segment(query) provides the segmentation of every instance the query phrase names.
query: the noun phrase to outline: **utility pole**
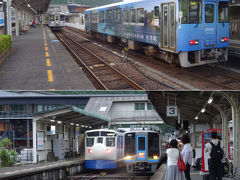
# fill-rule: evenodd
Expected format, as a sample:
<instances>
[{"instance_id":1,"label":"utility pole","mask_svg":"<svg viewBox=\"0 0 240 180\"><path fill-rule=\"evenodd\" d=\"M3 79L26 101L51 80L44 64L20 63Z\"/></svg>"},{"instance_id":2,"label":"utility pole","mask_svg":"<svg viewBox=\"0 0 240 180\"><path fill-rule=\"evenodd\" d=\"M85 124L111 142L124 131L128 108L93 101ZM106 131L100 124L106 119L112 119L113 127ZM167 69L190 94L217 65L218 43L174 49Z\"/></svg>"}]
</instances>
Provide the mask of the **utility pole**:
<instances>
[{"instance_id":1,"label":"utility pole","mask_svg":"<svg viewBox=\"0 0 240 180\"><path fill-rule=\"evenodd\" d=\"M5 34L7 34L7 0L3 0L3 5L4 19L4 28L5 26L4 30L5 28Z\"/></svg>"}]
</instances>

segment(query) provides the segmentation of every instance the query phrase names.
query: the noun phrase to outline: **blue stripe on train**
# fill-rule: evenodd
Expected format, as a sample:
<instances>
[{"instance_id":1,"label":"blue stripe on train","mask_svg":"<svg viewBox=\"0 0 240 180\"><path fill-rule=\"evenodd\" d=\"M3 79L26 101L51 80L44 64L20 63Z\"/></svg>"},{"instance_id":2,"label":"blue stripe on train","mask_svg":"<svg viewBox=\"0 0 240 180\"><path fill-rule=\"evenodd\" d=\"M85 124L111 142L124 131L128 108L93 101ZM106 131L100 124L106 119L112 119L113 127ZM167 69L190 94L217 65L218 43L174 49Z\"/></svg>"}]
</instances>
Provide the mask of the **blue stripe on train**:
<instances>
[{"instance_id":1,"label":"blue stripe on train","mask_svg":"<svg viewBox=\"0 0 240 180\"><path fill-rule=\"evenodd\" d=\"M85 168L88 169L112 169L116 168L117 165L115 164L117 164L116 161L110 160L85 160Z\"/></svg>"}]
</instances>

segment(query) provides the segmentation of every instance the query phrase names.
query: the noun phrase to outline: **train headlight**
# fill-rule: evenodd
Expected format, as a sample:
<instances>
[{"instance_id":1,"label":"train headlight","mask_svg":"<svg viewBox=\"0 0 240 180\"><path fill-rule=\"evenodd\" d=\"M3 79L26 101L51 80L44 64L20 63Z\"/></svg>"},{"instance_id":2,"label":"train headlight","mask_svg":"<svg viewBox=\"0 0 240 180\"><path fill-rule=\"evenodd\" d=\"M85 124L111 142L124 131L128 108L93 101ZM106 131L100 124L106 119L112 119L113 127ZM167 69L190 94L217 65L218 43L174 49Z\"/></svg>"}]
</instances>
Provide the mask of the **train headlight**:
<instances>
[{"instance_id":1,"label":"train headlight","mask_svg":"<svg viewBox=\"0 0 240 180\"><path fill-rule=\"evenodd\" d=\"M141 158L145 158L145 153L138 153L138 157Z\"/></svg>"},{"instance_id":2,"label":"train headlight","mask_svg":"<svg viewBox=\"0 0 240 180\"><path fill-rule=\"evenodd\" d=\"M90 149L88 149L88 153L91 154L93 151Z\"/></svg>"},{"instance_id":3,"label":"train headlight","mask_svg":"<svg viewBox=\"0 0 240 180\"><path fill-rule=\"evenodd\" d=\"M112 151L110 149L106 149L106 153L110 153Z\"/></svg>"},{"instance_id":4,"label":"train headlight","mask_svg":"<svg viewBox=\"0 0 240 180\"><path fill-rule=\"evenodd\" d=\"M153 156L153 159L156 160L160 157L157 156Z\"/></svg>"},{"instance_id":5,"label":"train headlight","mask_svg":"<svg viewBox=\"0 0 240 180\"><path fill-rule=\"evenodd\" d=\"M190 45L199 45L199 40L190 40Z\"/></svg>"},{"instance_id":6,"label":"train headlight","mask_svg":"<svg viewBox=\"0 0 240 180\"><path fill-rule=\"evenodd\" d=\"M228 42L228 37L223 37L225 38L221 38L220 41L223 42Z\"/></svg>"},{"instance_id":7,"label":"train headlight","mask_svg":"<svg viewBox=\"0 0 240 180\"><path fill-rule=\"evenodd\" d=\"M130 156L126 156L125 159L128 160L132 159L132 157Z\"/></svg>"}]
</instances>

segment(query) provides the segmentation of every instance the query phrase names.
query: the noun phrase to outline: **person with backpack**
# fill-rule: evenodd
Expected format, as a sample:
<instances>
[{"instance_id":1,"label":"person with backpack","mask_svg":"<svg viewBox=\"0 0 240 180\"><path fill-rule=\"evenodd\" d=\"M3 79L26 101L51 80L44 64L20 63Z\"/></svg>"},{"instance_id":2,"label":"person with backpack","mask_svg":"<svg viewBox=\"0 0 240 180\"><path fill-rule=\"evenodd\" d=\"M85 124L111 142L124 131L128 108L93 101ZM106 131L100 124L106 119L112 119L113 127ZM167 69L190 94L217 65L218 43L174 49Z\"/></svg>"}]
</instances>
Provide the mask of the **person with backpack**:
<instances>
[{"instance_id":1,"label":"person with backpack","mask_svg":"<svg viewBox=\"0 0 240 180\"><path fill-rule=\"evenodd\" d=\"M178 161L180 157L180 150L178 148L178 141L176 139L172 139L169 144L170 148L166 150L167 158L167 169L166 171L164 180L184 180L183 174L182 173L179 169L178 165Z\"/></svg>"},{"instance_id":2,"label":"person with backpack","mask_svg":"<svg viewBox=\"0 0 240 180\"><path fill-rule=\"evenodd\" d=\"M210 142L206 144L205 151L206 152L210 152L210 159L208 159L208 163L210 176L210 180L222 180L223 174L223 168L222 161L224 153L223 148L222 150L221 140L220 142L217 138L217 133L218 132L214 131L212 132L211 133L211 140Z\"/></svg>"},{"instance_id":3,"label":"person with backpack","mask_svg":"<svg viewBox=\"0 0 240 180\"><path fill-rule=\"evenodd\" d=\"M182 154L183 160L186 166L186 170L184 171L186 180L191 180L190 173L190 168L192 163L193 153L192 148L190 142L190 138L188 134L185 134L183 135L181 140L184 145L182 152Z\"/></svg>"}]
</instances>

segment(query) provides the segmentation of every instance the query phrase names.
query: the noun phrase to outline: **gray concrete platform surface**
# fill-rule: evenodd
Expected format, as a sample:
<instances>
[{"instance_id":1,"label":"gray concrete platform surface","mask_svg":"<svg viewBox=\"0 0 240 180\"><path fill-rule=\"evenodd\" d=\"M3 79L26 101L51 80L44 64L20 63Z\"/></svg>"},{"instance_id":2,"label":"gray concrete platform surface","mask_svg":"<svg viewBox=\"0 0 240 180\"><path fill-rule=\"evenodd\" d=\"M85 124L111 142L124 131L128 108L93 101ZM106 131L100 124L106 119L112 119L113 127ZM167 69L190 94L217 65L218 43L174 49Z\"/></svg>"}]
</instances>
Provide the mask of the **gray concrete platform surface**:
<instances>
[{"instance_id":1,"label":"gray concrete platform surface","mask_svg":"<svg viewBox=\"0 0 240 180\"><path fill-rule=\"evenodd\" d=\"M65 168L76 165L82 165L84 162L83 158L77 158L77 159L66 161L47 162L36 164L23 165L19 166L10 167L0 168L0 179L10 179L18 177L25 177L33 174L37 174L42 172L49 171L57 169Z\"/></svg>"},{"instance_id":2,"label":"gray concrete platform surface","mask_svg":"<svg viewBox=\"0 0 240 180\"><path fill-rule=\"evenodd\" d=\"M91 90L95 89L90 81L78 66L71 56L64 47L50 30L48 27L39 26L32 29L28 32L23 35L17 37L13 37L13 54L8 58L6 60L0 68L0 90Z\"/></svg>"}]
</instances>

